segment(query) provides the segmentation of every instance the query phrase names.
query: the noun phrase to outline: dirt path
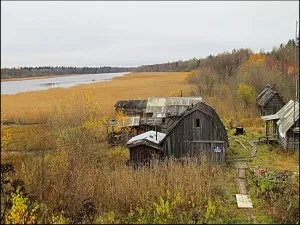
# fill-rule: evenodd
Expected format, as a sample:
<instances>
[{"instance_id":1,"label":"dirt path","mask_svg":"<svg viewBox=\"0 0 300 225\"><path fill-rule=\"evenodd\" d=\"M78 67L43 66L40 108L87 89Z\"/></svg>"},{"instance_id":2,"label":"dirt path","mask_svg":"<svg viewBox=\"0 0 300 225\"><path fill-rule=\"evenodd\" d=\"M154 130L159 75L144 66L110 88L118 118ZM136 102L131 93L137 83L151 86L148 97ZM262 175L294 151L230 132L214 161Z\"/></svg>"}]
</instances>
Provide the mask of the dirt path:
<instances>
[{"instance_id":1,"label":"dirt path","mask_svg":"<svg viewBox=\"0 0 300 225\"><path fill-rule=\"evenodd\" d=\"M247 187L247 182L246 169L248 168L247 164L248 158L245 158L243 161L242 159L234 163L237 172L236 173L236 182L238 189L238 193L247 195L248 194ZM245 213L247 216L249 223L257 224L258 223L255 216L254 217L253 210L251 209L242 209ZM256 141L249 141L249 143L252 147L251 154L252 158L256 156ZM237 140L241 145L241 146L247 150L247 148L243 145L241 141L237 139L234 140Z\"/></svg>"}]
</instances>

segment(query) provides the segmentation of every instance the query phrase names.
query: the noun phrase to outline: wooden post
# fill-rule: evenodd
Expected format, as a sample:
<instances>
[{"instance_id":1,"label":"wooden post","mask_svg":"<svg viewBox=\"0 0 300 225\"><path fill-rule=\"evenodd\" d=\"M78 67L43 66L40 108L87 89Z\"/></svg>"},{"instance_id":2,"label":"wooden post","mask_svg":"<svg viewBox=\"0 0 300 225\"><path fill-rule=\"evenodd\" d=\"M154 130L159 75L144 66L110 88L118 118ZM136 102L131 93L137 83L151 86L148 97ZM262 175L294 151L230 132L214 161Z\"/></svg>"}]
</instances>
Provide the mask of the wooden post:
<instances>
[{"instance_id":1,"label":"wooden post","mask_svg":"<svg viewBox=\"0 0 300 225\"><path fill-rule=\"evenodd\" d=\"M266 137L267 143L269 146L269 121L266 121Z\"/></svg>"}]
</instances>

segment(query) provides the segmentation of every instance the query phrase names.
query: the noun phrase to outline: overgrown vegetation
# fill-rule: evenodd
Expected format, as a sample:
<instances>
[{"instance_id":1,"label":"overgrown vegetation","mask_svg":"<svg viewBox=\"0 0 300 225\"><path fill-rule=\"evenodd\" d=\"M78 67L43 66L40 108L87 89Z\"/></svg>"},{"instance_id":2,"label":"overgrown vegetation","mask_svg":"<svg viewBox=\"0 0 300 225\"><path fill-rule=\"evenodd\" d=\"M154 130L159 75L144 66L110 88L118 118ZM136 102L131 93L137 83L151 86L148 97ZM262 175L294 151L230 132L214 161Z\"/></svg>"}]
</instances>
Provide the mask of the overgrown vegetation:
<instances>
[{"instance_id":1,"label":"overgrown vegetation","mask_svg":"<svg viewBox=\"0 0 300 225\"><path fill-rule=\"evenodd\" d=\"M247 141L263 137L264 125L256 111L254 101L258 91L267 83L275 85L276 90L287 99L292 96L293 88L293 41L269 53L253 54L250 50L244 49L209 57L202 60L193 59L188 66L193 71L186 77L187 85L181 81L188 74L139 74L141 80L121 78L106 93L98 90L108 88L112 83L104 85L92 84L87 88L70 89L67 96L67 90L48 91L40 103L32 102L25 107L18 106L29 97L37 101L45 92L8 96L3 97L11 107L1 115L1 122L7 124L19 122L25 123L40 122L44 125L10 126L1 126L1 150L7 152L11 150L41 150L33 154L15 155L1 154L1 223L48 223L52 224L75 223L212 223L245 223L249 222L245 214L237 208L235 196L237 192L234 179L236 170L230 164L221 166L210 163L202 159L190 159L181 164L173 160L139 169L133 169L127 165L129 150L123 147L111 147L105 142L107 130L103 123L111 116L121 119L124 115L114 113L112 107L116 100L126 98L145 98L149 96L178 95L183 88L185 95L201 95L206 102L214 107L228 129L231 140L227 155L227 159L251 156L251 146ZM272 181L274 176L250 179L250 194L258 221L264 223L296 223L300 217L296 212L299 208L299 178ZM287 170L297 171L300 167L295 155L291 156L281 151L278 146L270 147L263 144L257 146L257 156L248 164L251 168L266 165L274 171ZM244 126L246 134L237 138L246 148L234 139L233 133L236 126ZM189 94L187 87L188 83L191 89ZM55 152L45 151L50 148ZM29 107L42 107L37 109Z\"/></svg>"}]
</instances>

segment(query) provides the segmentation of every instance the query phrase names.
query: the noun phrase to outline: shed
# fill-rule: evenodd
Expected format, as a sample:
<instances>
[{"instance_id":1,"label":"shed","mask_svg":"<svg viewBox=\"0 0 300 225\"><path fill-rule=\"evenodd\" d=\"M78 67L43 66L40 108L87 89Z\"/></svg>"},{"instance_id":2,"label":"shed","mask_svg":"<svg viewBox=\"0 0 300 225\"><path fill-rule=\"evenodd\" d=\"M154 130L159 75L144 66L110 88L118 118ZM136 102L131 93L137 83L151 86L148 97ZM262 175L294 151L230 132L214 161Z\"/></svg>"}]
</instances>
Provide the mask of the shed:
<instances>
[{"instance_id":1,"label":"shed","mask_svg":"<svg viewBox=\"0 0 300 225\"><path fill-rule=\"evenodd\" d=\"M162 140L164 156L170 157L172 156L176 158L193 157L202 154L206 155L211 160L217 162L224 162L226 148L229 144L226 130L218 115L212 107L202 102L195 105L181 116L179 120L174 123L167 131L165 138Z\"/></svg>"},{"instance_id":2,"label":"shed","mask_svg":"<svg viewBox=\"0 0 300 225\"><path fill-rule=\"evenodd\" d=\"M257 107L260 109L260 113L262 116L267 115L275 114L278 110L284 106L284 102L282 98L276 91L272 90L272 88L269 84L262 90L261 90L256 100Z\"/></svg>"},{"instance_id":3,"label":"shed","mask_svg":"<svg viewBox=\"0 0 300 225\"><path fill-rule=\"evenodd\" d=\"M271 138L273 138L279 142L285 149L294 149L294 147L299 150L299 102L291 100L286 104L276 113L272 115L264 116L260 117L266 122L266 134L267 142ZM272 127L272 129L269 128Z\"/></svg>"},{"instance_id":4,"label":"shed","mask_svg":"<svg viewBox=\"0 0 300 225\"><path fill-rule=\"evenodd\" d=\"M299 103L295 101L294 103L293 101L293 107L292 107L277 121L278 131L278 141L285 149L290 150L299 150Z\"/></svg>"},{"instance_id":5,"label":"shed","mask_svg":"<svg viewBox=\"0 0 300 225\"><path fill-rule=\"evenodd\" d=\"M125 113L124 114L131 116L143 116L145 112L147 104L147 100L118 100L114 106L116 111L121 110Z\"/></svg>"},{"instance_id":6,"label":"shed","mask_svg":"<svg viewBox=\"0 0 300 225\"><path fill-rule=\"evenodd\" d=\"M150 163L152 159L160 159L163 155L162 147L161 142L165 135L166 134L154 131L150 131L146 132L131 138L127 143L128 148L129 146L130 154L130 160L132 164L136 166Z\"/></svg>"}]
</instances>

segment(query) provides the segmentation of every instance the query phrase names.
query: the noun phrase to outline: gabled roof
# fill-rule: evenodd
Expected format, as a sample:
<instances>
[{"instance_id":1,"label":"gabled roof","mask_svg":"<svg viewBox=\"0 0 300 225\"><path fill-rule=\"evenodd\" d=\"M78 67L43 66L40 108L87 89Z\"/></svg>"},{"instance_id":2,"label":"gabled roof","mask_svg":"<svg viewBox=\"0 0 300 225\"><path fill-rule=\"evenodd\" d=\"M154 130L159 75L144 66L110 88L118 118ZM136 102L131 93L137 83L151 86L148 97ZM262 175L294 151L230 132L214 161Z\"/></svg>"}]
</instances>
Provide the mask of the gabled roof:
<instances>
[{"instance_id":1,"label":"gabled roof","mask_svg":"<svg viewBox=\"0 0 300 225\"><path fill-rule=\"evenodd\" d=\"M186 108L199 102L203 102L201 97L149 97L148 100L146 109L146 113L153 113L153 117L166 117L166 112L168 108L168 107L179 106L186 106ZM185 108L183 107L182 107L181 110Z\"/></svg>"},{"instance_id":2,"label":"gabled roof","mask_svg":"<svg viewBox=\"0 0 300 225\"><path fill-rule=\"evenodd\" d=\"M202 102L199 102L183 114L180 119L172 124L167 131L167 133L164 139L169 135L172 131L180 122L182 120L187 116L196 111L199 110L204 113L213 118L217 121L217 125L221 131L223 137L226 142L228 143L228 139L227 132L224 125L223 124L218 115L212 107Z\"/></svg>"},{"instance_id":3,"label":"gabled roof","mask_svg":"<svg viewBox=\"0 0 300 225\"><path fill-rule=\"evenodd\" d=\"M285 137L286 133L294 124L294 119L296 122L299 118L299 103L296 101L290 100L292 103L291 107L288 108L285 112L285 113L277 122L279 133L280 136ZM294 107L295 105L295 109Z\"/></svg>"},{"instance_id":4,"label":"gabled roof","mask_svg":"<svg viewBox=\"0 0 300 225\"><path fill-rule=\"evenodd\" d=\"M114 106L114 107L119 108L123 108L140 109L145 109L147 104L147 100L120 100L118 101L117 101L115 105Z\"/></svg>"},{"instance_id":5,"label":"gabled roof","mask_svg":"<svg viewBox=\"0 0 300 225\"><path fill-rule=\"evenodd\" d=\"M259 94L256 100L258 106L263 107L271 100L276 93L275 91L271 89L270 85L267 85Z\"/></svg>"},{"instance_id":6,"label":"gabled roof","mask_svg":"<svg viewBox=\"0 0 300 225\"><path fill-rule=\"evenodd\" d=\"M131 138L127 143L128 148L129 147L132 147L140 145L147 145L154 148L158 149L162 149L162 146L160 146L161 141L162 141L166 134L164 133L153 131L149 131L147 132L146 132Z\"/></svg>"},{"instance_id":7,"label":"gabled roof","mask_svg":"<svg viewBox=\"0 0 300 225\"><path fill-rule=\"evenodd\" d=\"M264 116L260 117L265 121L274 120L282 118L293 106L295 101L291 100L281 108L276 114Z\"/></svg>"}]
</instances>

